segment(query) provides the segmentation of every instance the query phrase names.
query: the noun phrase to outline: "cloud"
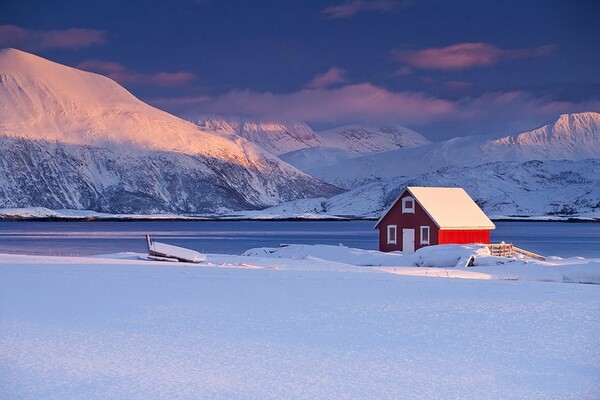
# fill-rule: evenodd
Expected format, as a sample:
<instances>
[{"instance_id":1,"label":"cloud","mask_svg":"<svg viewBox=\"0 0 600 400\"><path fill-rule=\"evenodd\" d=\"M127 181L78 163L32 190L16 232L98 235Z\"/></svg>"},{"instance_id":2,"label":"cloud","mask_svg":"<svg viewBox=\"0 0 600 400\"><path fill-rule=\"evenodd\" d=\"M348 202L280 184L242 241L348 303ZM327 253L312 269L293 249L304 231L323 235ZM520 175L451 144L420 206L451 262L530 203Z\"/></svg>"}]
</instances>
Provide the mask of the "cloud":
<instances>
[{"instance_id":1,"label":"cloud","mask_svg":"<svg viewBox=\"0 0 600 400\"><path fill-rule=\"evenodd\" d=\"M486 134L507 134L519 131L532 129L539 125L553 120L561 114L570 113L592 111L600 112L600 100L594 99L578 102L557 100L549 96L537 96L530 92L518 90L514 91L507 91L487 92L477 97L465 97L458 99L455 103L458 113L449 118L434 122L428 129L432 130L447 129L446 137L461 135Z\"/></svg>"},{"instance_id":2,"label":"cloud","mask_svg":"<svg viewBox=\"0 0 600 400\"><path fill-rule=\"evenodd\" d=\"M117 82L123 84L171 87L175 87L182 86L196 79L195 75L189 72L161 72L152 74L131 72L126 67L121 64L114 62L95 60L86 60L75 66L80 69L103 74Z\"/></svg>"},{"instance_id":3,"label":"cloud","mask_svg":"<svg viewBox=\"0 0 600 400\"><path fill-rule=\"evenodd\" d=\"M541 97L525 91L488 92L476 97L465 96L452 100L428 95L422 92L393 91L367 83L361 83L332 88L302 89L295 92L282 94L267 92L258 93L247 90L234 90L219 96L209 97L203 96L150 102L183 115L204 113L222 115L232 115L256 119L287 122L300 120L316 126L330 126L354 123L369 124L398 124L408 126L419 131L436 140L458 136L486 133L511 133L517 128L530 128L554 118L563 113L590 111L600 111L600 101L592 100L581 102L558 101L550 97ZM461 87L469 84L465 82L448 82L450 87Z\"/></svg>"},{"instance_id":4,"label":"cloud","mask_svg":"<svg viewBox=\"0 0 600 400\"><path fill-rule=\"evenodd\" d=\"M321 88L317 89L304 89L290 94L256 93L245 90L236 90L214 98L205 103L205 111L218 114L231 114L278 120L301 120L311 122L341 123L356 122L383 122L395 120L402 120L416 122L451 113L454 107L451 102L430 97L422 93L402 92L392 92L368 83L348 85L332 89Z\"/></svg>"},{"instance_id":5,"label":"cloud","mask_svg":"<svg viewBox=\"0 0 600 400\"><path fill-rule=\"evenodd\" d=\"M115 62L111 62L98 60L87 60L78 64L76 67L83 70L90 71L107 74L112 74L126 71L126 67L121 64Z\"/></svg>"},{"instance_id":6,"label":"cloud","mask_svg":"<svg viewBox=\"0 0 600 400\"><path fill-rule=\"evenodd\" d=\"M193 73L180 71L178 72L169 73L167 72L163 72L152 75L151 80L154 84L161 86L178 86L183 85L192 81L196 79L196 77Z\"/></svg>"},{"instance_id":7,"label":"cloud","mask_svg":"<svg viewBox=\"0 0 600 400\"><path fill-rule=\"evenodd\" d=\"M13 25L0 25L0 47L14 47L26 50L65 49L75 49L84 48L96 45L103 45L106 41L106 32L97 30L77 28L73 28L62 30L31 30Z\"/></svg>"},{"instance_id":8,"label":"cloud","mask_svg":"<svg viewBox=\"0 0 600 400\"><path fill-rule=\"evenodd\" d=\"M325 88L333 85L346 82L345 74L345 70L337 67L331 67L329 70L321 74L317 74L306 86L306 88L313 89Z\"/></svg>"},{"instance_id":9,"label":"cloud","mask_svg":"<svg viewBox=\"0 0 600 400\"><path fill-rule=\"evenodd\" d=\"M349 18L360 12L367 11L387 12L394 11L400 8L403 4L402 2L393 0L355 0L347 2L334 6L328 7L322 10L321 13L332 19L344 19Z\"/></svg>"},{"instance_id":10,"label":"cloud","mask_svg":"<svg viewBox=\"0 0 600 400\"><path fill-rule=\"evenodd\" d=\"M439 48L431 48L419 50L406 50L400 49L393 51L392 55L393 59L399 62L415 68L434 70L457 70L478 67L490 66L498 63L503 60L531 58L535 58L549 55L556 47L551 45L533 48L517 49L502 49L491 44L479 42L473 42L471 43L461 43Z\"/></svg>"},{"instance_id":11,"label":"cloud","mask_svg":"<svg viewBox=\"0 0 600 400\"><path fill-rule=\"evenodd\" d=\"M157 98L149 100L149 103L160 106L169 107L187 106L200 104L205 103L212 99L208 96L199 95L197 96L171 97L167 98Z\"/></svg>"}]
</instances>

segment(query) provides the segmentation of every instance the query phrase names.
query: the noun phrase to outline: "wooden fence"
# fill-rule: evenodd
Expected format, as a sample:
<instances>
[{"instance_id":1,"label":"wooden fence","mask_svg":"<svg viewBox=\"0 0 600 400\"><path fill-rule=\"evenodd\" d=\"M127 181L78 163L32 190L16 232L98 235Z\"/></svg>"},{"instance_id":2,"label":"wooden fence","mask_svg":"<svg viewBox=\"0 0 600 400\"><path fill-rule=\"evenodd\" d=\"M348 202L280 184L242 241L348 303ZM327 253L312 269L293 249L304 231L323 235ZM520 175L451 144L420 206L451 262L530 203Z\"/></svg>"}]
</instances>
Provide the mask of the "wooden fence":
<instances>
[{"instance_id":1,"label":"wooden fence","mask_svg":"<svg viewBox=\"0 0 600 400\"><path fill-rule=\"evenodd\" d=\"M545 260L545 257L535 253L519 248L515 246L511 243L500 243L498 244L487 244L486 246L489 248L491 255L495 256L506 257L513 257L517 254L530 258L541 260Z\"/></svg>"}]
</instances>

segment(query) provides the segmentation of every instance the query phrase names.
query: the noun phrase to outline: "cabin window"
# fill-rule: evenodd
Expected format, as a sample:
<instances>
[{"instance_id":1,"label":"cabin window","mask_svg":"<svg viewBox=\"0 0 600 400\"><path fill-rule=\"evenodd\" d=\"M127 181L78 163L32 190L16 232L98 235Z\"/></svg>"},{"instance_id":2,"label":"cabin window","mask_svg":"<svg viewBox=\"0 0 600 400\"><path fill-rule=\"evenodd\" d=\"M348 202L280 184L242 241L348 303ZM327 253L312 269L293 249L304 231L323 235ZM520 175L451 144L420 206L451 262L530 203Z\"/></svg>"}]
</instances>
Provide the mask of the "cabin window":
<instances>
[{"instance_id":1,"label":"cabin window","mask_svg":"<svg viewBox=\"0 0 600 400\"><path fill-rule=\"evenodd\" d=\"M428 226L421 226L420 229L420 244L423 245L429 245L430 243L430 227Z\"/></svg>"},{"instance_id":2,"label":"cabin window","mask_svg":"<svg viewBox=\"0 0 600 400\"><path fill-rule=\"evenodd\" d=\"M397 244L397 225L388 225L387 228L387 244Z\"/></svg>"},{"instance_id":3,"label":"cabin window","mask_svg":"<svg viewBox=\"0 0 600 400\"><path fill-rule=\"evenodd\" d=\"M402 199L402 213L415 213L415 201L413 197L407 196Z\"/></svg>"}]
</instances>

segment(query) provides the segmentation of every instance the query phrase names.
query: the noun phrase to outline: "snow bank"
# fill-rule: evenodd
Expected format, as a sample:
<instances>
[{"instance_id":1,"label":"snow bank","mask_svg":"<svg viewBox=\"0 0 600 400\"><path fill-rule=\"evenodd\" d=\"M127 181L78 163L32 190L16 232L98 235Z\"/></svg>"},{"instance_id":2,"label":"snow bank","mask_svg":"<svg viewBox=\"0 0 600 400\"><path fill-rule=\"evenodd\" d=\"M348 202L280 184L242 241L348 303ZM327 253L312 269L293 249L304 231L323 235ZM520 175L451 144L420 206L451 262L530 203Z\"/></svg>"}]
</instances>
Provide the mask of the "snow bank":
<instances>
[{"instance_id":1,"label":"snow bank","mask_svg":"<svg viewBox=\"0 0 600 400\"><path fill-rule=\"evenodd\" d=\"M305 259L309 258L332 261L357 266L383 266L404 265L406 261L400 252L394 252L386 253L373 250L366 250L354 248L350 248L342 245L335 246L325 245L303 245L296 244L292 245L282 245L277 248L267 248L269 247L251 249L245 252L242 256L252 256L276 258Z\"/></svg>"},{"instance_id":2,"label":"snow bank","mask_svg":"<svg viewBox=\"0 0 600 400\"><path fill-rule=\"evenodd\" d=\"M413 264L420 267L440 267L444 268L457 266L458 260L466 260L472 257L481 257L490 256L489 249L483 245L434 245L424 247L418 250L411 256Z\"/></svg>"},{"instance_id":3,"label":"snow bank","mask_svg":"<svg viewBox=\"0 0 600 400\"><path fill-rule=\"evenodd\" d=\"M332 265L336 266L335 270L342 270L344 265L348 271L357 270L364 272L366 267L375 267L371 270L401 275L475 279L520 280L529 281L600 284L600 259L590 260L578 257L566 259L553 257L545 262L522 258L512 258L491 256L487 247L483 245L441 245L424 247L409 255L404 255L400 252L385 253L373 250L366 250L341 246L291 244L273 248L257 248L246 251L241 258L252 258L253 265L265 265L279 269L307 269L306 265L310 265L311 270L331 271ZM468 262L472 256L472 266L467 266Z\"/></svg>"}]
</instances>

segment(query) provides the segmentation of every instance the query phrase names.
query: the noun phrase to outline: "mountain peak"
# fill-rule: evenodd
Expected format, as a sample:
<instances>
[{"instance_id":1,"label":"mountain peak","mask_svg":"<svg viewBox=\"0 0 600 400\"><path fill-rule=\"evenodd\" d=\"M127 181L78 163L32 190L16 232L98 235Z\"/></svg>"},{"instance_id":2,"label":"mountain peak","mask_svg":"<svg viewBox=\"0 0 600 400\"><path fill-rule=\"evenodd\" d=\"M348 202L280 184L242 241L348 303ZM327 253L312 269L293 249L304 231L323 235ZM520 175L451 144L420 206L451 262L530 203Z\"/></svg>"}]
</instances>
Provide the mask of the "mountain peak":
<instances>
[{"instance_id":1,"label":"mountain peak","mask_svg":"<svg viewBox=\"0 0 600 400\"><path fill-rule=\"evenodd\" d=\"M582 130L599 130L597 129L600 125L600 113L594 112L583 112L581 113L561 114L557 120L551 124L547 125L554 125L552 129L560 129L563 131L578 132Z\"/></svg>"},{"instance_id":2,"label":"mountain peak","mask_svg":"<svg viewBox=\"0 0 600 400\"><path fill-rule=\"evenodd\" d=\"M9 48L4 48L0 49L0 59L7 58L22 57L37 58L44 59L40 57L30 53L17 49L8 47Z\"/></svg>"},{"instance_id":3,"label":"mountain peak","mask_svg":"<svg viewBox=\"0 0 600 400\"><path fill-rule=\"evenodd\" d=\"M71 72L78 72L85 73L85 72L54 62L34 54L13 48L5 48L0 50L0 72L4 75L8 73L14 73L27 74L32 73L45 75L44 78L51 76L52 73L68 70ZM103 78L108 80L108 78L102 77Z\"/></svg>"},{"instance_id":4,"label":"mountain peak","mask_svg":"<svg viewBox=\"0 0 600 400\"><path fill-rule=\"evenodd\" d=\"M109 144L118 145L132 145L140 148L206 154L206 147L196 137L199 130L194 125L148 105L139 100L120 85L108 78L98 74L83 71L47 60L38 56L14 49L4 49L0 54L0 103L10 106L0 108L0 132L4 136L61 142L71 144L104 146ZM214 143L220 140L218 135L211 135Z\"/></svg>"},{"instance_id":5,"label":"mountain peak","mask_svg":"<svg viewBox=\"0 0 600 400\"><path fill-rule=\"evenodd\" d=\"M81 208L113 212L213 212L223 209L244 209L262 207L284 201L317 195L339 193L339 189L315 180L245 140L222 132L208 131L140 101L115 82L103 76L67 67L15 49L5 49L0 54L0 160L0 204L18 206L41 206L51 208Z\"/></svg>"},{"instance_id":6,"label":"mountain peak","mask_svg":"<svg viewBox=\"0 0 600 400\"><path fill-rule=\"evenodd\" d=\"M595 112L584 112L578 113L562 114L554 121L529 131L522 132L518 134L504 137L493 142L498 144L531 146L550 145L573 147L575 144L588 145L596 148L600 148L600 114Z\"/></svg>"},{"instance_id":7,"label":"mountain peak","mask_svg":"<svg viewBox=\"0 0 600 400\"><path fill-rule=\"evenodd\" d=\"M231 140L230 135L202 130L193 124L151 106L139 100L117 83L106 77L59 64L34 55L13 49L5 49L0 56L0 104L9 106L0 108L0 134L4 136L59 142L74 145L135 147L141 150L157 150L207 156L248 166L265 156L246 141L238 142Z\"/></svg>"}]
</instances>

